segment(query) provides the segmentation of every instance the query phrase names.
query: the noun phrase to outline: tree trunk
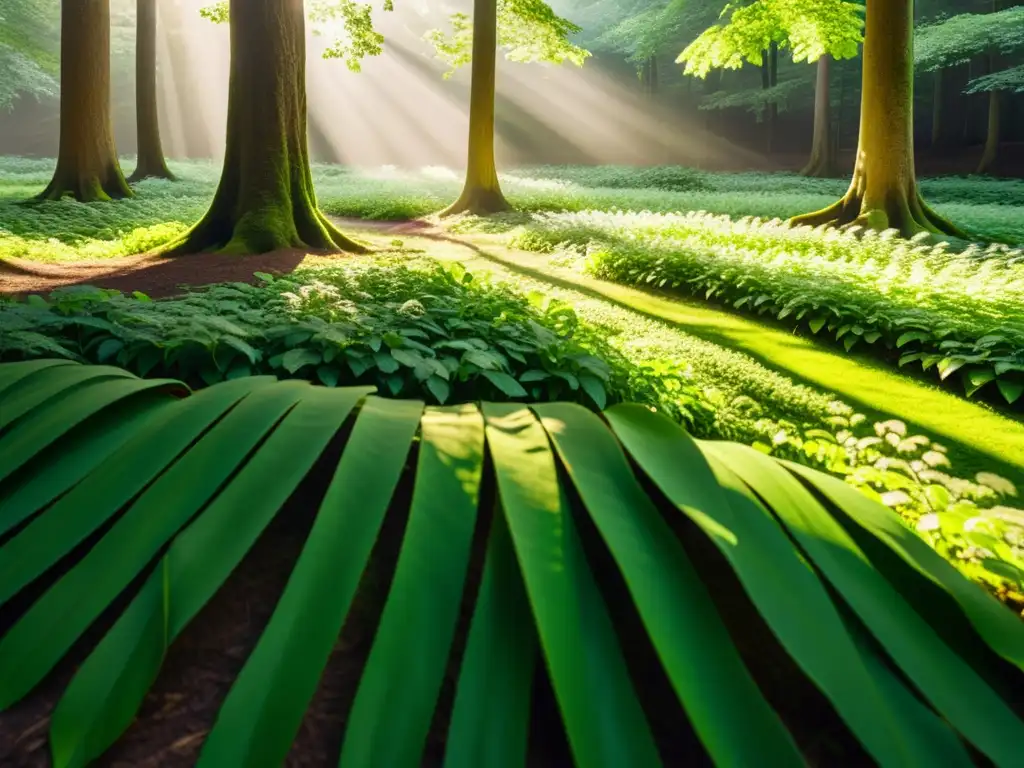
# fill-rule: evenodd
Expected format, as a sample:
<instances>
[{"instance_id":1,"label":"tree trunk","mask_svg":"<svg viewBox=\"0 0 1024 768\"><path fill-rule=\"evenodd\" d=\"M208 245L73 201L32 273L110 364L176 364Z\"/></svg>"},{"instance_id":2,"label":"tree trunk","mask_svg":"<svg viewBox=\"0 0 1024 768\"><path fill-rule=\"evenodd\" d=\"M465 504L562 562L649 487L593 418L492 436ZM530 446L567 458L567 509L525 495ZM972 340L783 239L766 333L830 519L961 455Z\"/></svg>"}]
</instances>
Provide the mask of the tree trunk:
<instances>
[{"instance_id":1,"label":"tree trunk","mask_svg":"<svg viewBox=\"0 0 1024 768\"><path fill-rule=\"evenodd\" d=\"M648 94L652 99L656 97L659 91L659 78L660 80L658 65L656 56L651 56L648 61L649 71L649 89Z\"/></svg>"},{"instance_id":2,"label":"tree trunk","mask_svg":"<svg viewBox=\"0 0 1024 768\"><path fill-rule=\"evenodd\" d=\"M174 179L173 175L167 167L163 152L159 127L156 70L157 48L157 23L156 0L137 0L136 81L136 94L138 153L137 166L129 181L136 181L146 178Z\"/></svg>"},{"instance_id":3,"label":"tree trunk","mask_svg":"<svg viewBox=\"0 0 1024 768\"><path fill-rule=\"evenodd\" d=\"M57 167L50 183L38 199L56 200L70 195L82 203L133 196L119 166L113 135L110 101L110 13L109 0L63 0L61 10L61 87L60 138Z\"/></svg>"},{"instance_id":4,"label":"tree trunk","mask_svg":"<svg viewBox=\"0 0 1024 768\"><path fill-rule=\"evenodd\" d=\"M165 251L169 255L215 251L240 254L263 253L281 249L300 249L364 251L363 247L341 234L317 208L308 155L305 57L305 25L303 0L230 0L230 44L231 56L225 157L221 179L209 211L195 227Z\"/></svg>"},{"instance_id":5,"label":"tree trunk","mask_svg":"<svg viewBox=\"0 0 1024 768\"><path fill-rule=\"evenodd\" d=\"M830 82L830 56L824 55L818 59L815 99L813 140L810 160L800 173L805 176L824 178L837 176L837 165L835 147L832 132Z\"/></svg>"},{"instance_id":6,"label":"tree trunk","mask_svg":"<svg viewBox=\"0 0 1024 768\"><path fill-rule=\"evenodd\" d=\"M867 0L866 28L863 55L863 83L859 145L852 183L845 197L829 208L792 219L795 225L857 225L876 230L896 229L906 238L925 232L968 238L966 234L932 211L921 198L917 187L913 149L913 0Z\"/></svg>"},{"instance_id":7,"label":"tree trunk","mask_svg":"<svg viewBox=\"0 0 1024 768\"><path fill-rule=\"evenodd\" d=\"M474 215L486 215L508 210L512 208L503 195L497 175L494 152L497 30L497 0L474 0L470 111L467 172L463 189L458 199L440 214L446 216L468 213Z\"/></svg>"},{"instance_id":8,"label":"tree trunk","mask_svg":"<svg viewBox=\"0 0 1024 768\"><path fill-rule=\"evenodd\" d=\"M778 119L778 103L773 100L768 103L768 125L769 129L768 150L769 154L774 153ZM772 89L778 84L778 44L773 42L770 46L769 53L769 84Z\"/></svg>"},{"instance_id":9,"label":"tree trunk","mask_svg":"<svg viewBox=\"0 0 1024 768\"><path fill-rule=\"evenodd\" d=\"M989 173L996 161L1001 140L1001 130L1002 124L1001 115L1002 95L1000 91L993 90L989 92L989 101L987 135L982 157L976 171L979 175Z\"/></svg>"}]
</instances>

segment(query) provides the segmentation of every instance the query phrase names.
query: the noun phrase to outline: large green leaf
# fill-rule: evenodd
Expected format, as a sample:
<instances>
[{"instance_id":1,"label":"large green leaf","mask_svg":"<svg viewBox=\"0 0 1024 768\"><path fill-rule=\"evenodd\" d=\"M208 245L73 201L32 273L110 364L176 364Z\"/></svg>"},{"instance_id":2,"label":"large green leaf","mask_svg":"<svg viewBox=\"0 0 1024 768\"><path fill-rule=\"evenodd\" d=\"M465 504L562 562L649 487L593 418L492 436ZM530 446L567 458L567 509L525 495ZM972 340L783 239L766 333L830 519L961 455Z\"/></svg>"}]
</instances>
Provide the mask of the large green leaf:
<instances>
[{"instance_id":1,"label":"large green leaf","mask_svg":"<svg viewBox=\"0 0 1024 768\"><path fill-rule=\"evenodd\" d=\"M519 562L553 687L577 765L644 768L661 764L654 742L629 678L613 626L583 552L545 431L528 408L512 405L483 404L487 435L502 505Z\"/></svg>"},{"instance_id":2,"label":"large green leaf","mask_svg":"<svg viewBox=\"0 0 1024 768\"><path fill-rule=\"evenodd\" d=\"M298 399L235 477L192 524L176 538L138 596L81 667L54 711L51 734L54 768L84 765L102 753L129 725L157 673L166 648L217 591L302 480L351 411L353 404L369 389L341 390L310 387L303 382L286 382L264 391L274 392L286 384L295 384L293 400ZM263 392L257 390L242 406L255 402Z\"/></svg>"},{"instance_id":3,"label":"large green leaf","mask_svg":"<svg viewBox=\"0 0 1024 768\"><path fill-rule=\"evenodd\" d=\"M402 548L378 631L349 716L340 762L340 766L419 766L449 654L461 603L475 525L483 461L484 423L475 405L431 410L424 415L414 494Z\"/></svg>"},{"instance_id":4,"label":"large green leaf","mask_svg":"<svg viewBox=\"0 0 1024 768\"><path fill-rule=\"evenodd\" d=\"M888 509L866 497L844 482L789 462L783 462L789 470L814 487L859 525L876 536L892 552L896 554L920 575L937 585L957 603L979 634L994 651L1018 668L1024 670L1024 626L1010 611L965 579L918 536L911 531Z\"/></svg>"},{"instance_id":5,"label":"large green leaf","mask_svg":"<svg viewBox=\"0 0 1024 768\"><path fill-rule=\"evenodd\" d=\"M3 407L0 411L0 433L39 405L52 400L59 400L86 384L104 382L114 379L136 380L133 375L122 369L103 366L65 366L51 367L47 366L21 379L3 392Z\"/></svg>"},{"instance_id":6,"label":"large green leaf","mask_svg":"<svg viewBox=\"0 0 1024 768\"><path fill-rule=\"evenodd\" d=\"M0 641L0 710L24 696L50 669L109 604L137 576L167 542L211 498L273 426L311 388L304 382L288 382L254 392L143 494L88 554L40 598ZM109 515L125 501L125 494L118 485L121 476L113 472L105 475L97 492L107 505L98 509ZM76 515L77 509L97 509L80 502L64 506L68 514L56 517L77 527L67 532L74 542L90 531L93 522L89 515ZM43 536L32 534L30 541L40 548L40 559L64 552L60 538L52 548ZM44 532L50 529L46 515L38 521ZM12 569L7 578L17 579L20 572ZM175 457L175 450L165 457L164 465ZM33 565L27 557L22 562Z\"/></svg>"},{"instance_id":7,"label":"large green leaf","mask_svg":"<svg viewBox=\"0 0 1024 768\"><path fill-rule=\"evenodd\" d=\"M43 573L104 523L173 463L179 455L241 399L275 379L264 377L239 380L200 392L186 400L168 405L157 419L137 430L136 436L115 453L99 468L5 545L0 563L0 605L5 602L22 588ZM141 541L141 526L150 525L161 516L152 506L166 495L184 502L182 513L170 525L175 528L206 499L191 500L187 495L171 492L175 482L181 482L202 465L197 462L219 456L225 441L222 437L216 446L204 447L205 456L192 457L165 482L144 498L112 534L113 538L96 548L116 556L124 551L119 548L123 541L130 546ZM247 430L259 422L249 422L250 407L232 422ZM245 456L247 442L240 439L228 449L234 451L239 461ZM113 569L101 557L93 561L97 570L110 574ZM136 571L152 556L151 550L147 550L136 563ZM274 413L264 413L266 427L273 424ZM174 531L166 529L159 539L160 544ZM7 513L20 510L5 510L0 525L5 524ZM92 584L92 572L86 567L88 583ZM95 584L101 584L103 577L97 573ZM217 486L208 484L208 493L212 493ZM234 440L238 433L232 433L226 440Z\"/></svg>"},{"instance_id":8,"label":"large green leaf","mask_svg":"<svg viewBox=\"0 0 1024 768\"><path fill-rule=\"evenodd\" d=\"M707 535L731 565L752 602L791 657L832 702L841 717L880 765L949 764L947 752L936 751L941 746L918 730L899 728L900 713L877 687L825 589L774 519L749 495L741 481L723 465L710 466L696 443L677 424L638 405L621 405L608 410L604 415L628 452L668 498Z\"/></svg>"},{"instance_id":9,"label":"large green leaf","mask_svg":"<svg viewBox=\"0 0 1024 768\"><path fill-rule=\"evenodd\" d=\"M115 408L108 408L78 427L38 454L0 485L0 533L5 533L62 495L92 472L129 439L133 438L152 420L160 420L173 412L179 400L162 392L152 392L130 398Z\"/></svg>"},{"instance_id":10,"label":"large green leaf","mask_svg":"<svg viewBox=\"0 0 1024 768\"><path fill-rule=\"evenodd\" d=\"M712 757L719 764L803 765L802 756L775 712L768 705L742 661L709 595L679 542L639 484L618 444L598 417L581 406L570 404L534 405L595 524L620 569L658 656L698 735Z\"/></svg>"},{"instance_id":11,"label":"large green leaf","mask_svg":"<svg viewBox=\"0 0 1024 768\"><path fill-rule=\"evenodd\" d=\"M870 563L865 555L839 524L790 473L780 471L774 460L746 446L720 443L702 443L702 447L713 456L735 468L740 477L768 504L810 559L864 623L904 673L943 717L998 765L1011 765L1020 758L1015 743L1024 743L1024 724L962 658L953 652Z\"/></svg>"},{"instance_id":12,"label":"large green leaf","mask_svg":"<svg viewBox=\"0 0 1024 768\"><path fill-rule=\"evenodd\" d=\"M43 359L0 365L0 398L8 396L10 388L27 377L48 369L60 366L67 366L78 365L72 361L61 359Z\"/></svg>"},{"instance_id":13,"label":"large green leaf","mask_svg":"<svg viewBox=\"0 0 1024 768\"><path fill-rule=\"evenodd\" d=\"M158 389L181 388L181 383L171 380L142 380L134 378L110 379L100 377L74 387L52 404L33 410L15 423L0 439L0 481L4 481L33 457L74 428L102 410L134 395Z\"/></svg>"},{"instance_id":14,"label":"large green leaf","mask_svg":"<svg viewBox=\"0 0 1024 768\"><path fill-rule=\"evenodd\" d=\"M349 610L403 468L420 419L422 402L387 403L372 397L363 405L312 529L271 620L229 694L201 754L200 765L217 767L231 765L279 765L283 763Z\"/></svg>"},{"instance_id":15,"label":"large green leaf","mask_svg":"<svg viewBox=\"0 0 1024 768\"><path fill-rule=\"evenodd\" d=\"M506 521L499 508L493 518L483 576L460 669L457 690L447 737L444 768L519 768L526 764L530 699L537 643L520 571L516 562Z\"/></svg>"}]
</instances>

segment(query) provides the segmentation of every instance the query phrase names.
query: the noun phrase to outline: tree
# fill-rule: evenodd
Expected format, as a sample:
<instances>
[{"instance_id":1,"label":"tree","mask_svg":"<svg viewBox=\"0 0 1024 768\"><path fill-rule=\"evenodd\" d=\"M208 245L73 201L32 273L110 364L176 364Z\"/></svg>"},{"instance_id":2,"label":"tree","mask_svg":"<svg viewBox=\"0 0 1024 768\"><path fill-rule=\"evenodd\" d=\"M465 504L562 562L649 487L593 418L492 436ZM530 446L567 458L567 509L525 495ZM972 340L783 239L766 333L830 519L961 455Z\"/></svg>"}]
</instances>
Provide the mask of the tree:
<instances>
[{"instance_id":1,"label":"tree","mask_svg":"<svg viewBox=\"0 0 1024 768\"><path fill-rule=\"evenodd\" d=\"M174 178L166 164L162 147L159 123L156 73L157 43L157 21L156 0L137 0L136 75L136 96L138 151L137 166L129 181L136 181L150 177L168 179Z\"/></svg>"},{"instance_id":2,"label":"tree","mask_svg":"<svg viewBox=\"0 0 1024 768\"><path fill-rule=\"evenodd\" d=\"M460 67L472 61L467 173L463 189L457 200L442 212L442 216L461 214L486 215L507 210L511 207L502 193L497 174L494 151L496 72L496 53L498 46L506 50L506 58L518 62L542 62L561 63L568 60L581 66L590 53L567 41L569 36L579 30L574 24L557 16L543 0L475 0L472 26L464 13L451 16L452 35L448 36L436 29L428 33L427 38L434 44L439 56L453 68L447 76Z\"/></svg>"},{"instance_id":3,"label":"tree","mask_svg":"<svg viewBox=\"0 0 1024 768\"><path fill-rule=\"evenodd\" d=\"M913 0L867 0L866 25L863 53L863 81L859 145L851 186L843 198L829 208L792 219L796 225L857 225L880 231L892 228L907 238L925 232L964 238L968 236L929 208L920 195L916 181L913 140Z\"/></svg>"},{"instance_id":4,"label":"tree","mask_svg":"<svg viewBox=\"0 0 1024 768\"><path fill-rule=\"evenodd\" d=\"M225 157L220 183L209 211L191 230L165 250L168 255L214 251L245 254L292 248L304 249L362 251L363 247L339 232L317 208L307 148L307 112L305 82L305 12L303 0L229 0L231 56Z\"/></svg>"},{"instance_id":5,"label":"tree","mask_svg":"<svg viewBox=\"0 0 1024 768\"><path fill-rule=\"evenodd\" d=\"M790 48L794 62L818 62L815 102L814 137L811 158L802 173L812 176L829 176L835 173L835 154L831 131L829 72L829 58L851 58L857 54L862 31L861 6L844 0L757 0L747 5L727 7L728 20L709 27L680 54L677 61L685 64L684 74L705 78L712 69L739 69L746 63L762 66L764 80L762 96L744 98L769 112L769 150L779 101L776 96L780 87L774 74L778 48Z\"/></svg>"},{"instance_id":6,"label":"tree","mask_svg":"<svg viewBox=\"0 0 1024 768\"><path fill-rule=\"evenodd\" d=\"M969 81L965 93L987 92L989 96L988 127L985 148L976 173L982 174L990 171L998 155L1002 129L1002 105L1004 93L1024 91L1024 66L1000 69L1000 57L1024 51L1024 6L998 11L998 0L994 0L992 14L962 14L922 27L915 37L916 50L915 61L920 68L941 72L945 68L967 62L978 56L988 56L990 73Z\"/></svg>"},{"instance_id":7,"label":"tree","mask_svg":"<svg viewBox=\"0 0 1024 768\"><path fill-rule=\"evenodd\" d=\"M110 0L63 0L61 8L60 113L60 139L57 165L53 178L38 199L55 200L71 195L81 203L129 197L132 193L121 171L114 142L110 104Z\"/></svg>"}]
</instances>

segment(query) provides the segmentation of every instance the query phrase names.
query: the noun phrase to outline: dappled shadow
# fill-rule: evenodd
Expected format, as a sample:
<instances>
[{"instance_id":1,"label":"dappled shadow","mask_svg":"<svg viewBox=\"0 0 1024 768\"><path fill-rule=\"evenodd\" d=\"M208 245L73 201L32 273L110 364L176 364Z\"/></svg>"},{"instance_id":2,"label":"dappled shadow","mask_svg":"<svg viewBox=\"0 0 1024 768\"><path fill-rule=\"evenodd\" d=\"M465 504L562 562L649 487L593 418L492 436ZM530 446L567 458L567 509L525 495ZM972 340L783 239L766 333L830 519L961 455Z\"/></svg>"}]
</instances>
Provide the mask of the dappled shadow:
<instances>
[{"instance_id":1,"label":"dappled shadow","mask_svg":"<svg viewBox=\"0 0 1024 768\"><path fill-rule=\"evenodd\" d=\"M310 255L349 257L345 254L326 254L302 250L281 250L259 255L243 256L220 254L202 254L169 258L150 255L77 264L43 264L16 260L0 261L0 296L21 296L33 293L46 293L60 287L86 284L128 293L139 291L153 298L161 298L181 294L184 287L194 287L227 282L252 282L254 272L285 274L293 271Z\"/></svg>"}]
</instances>

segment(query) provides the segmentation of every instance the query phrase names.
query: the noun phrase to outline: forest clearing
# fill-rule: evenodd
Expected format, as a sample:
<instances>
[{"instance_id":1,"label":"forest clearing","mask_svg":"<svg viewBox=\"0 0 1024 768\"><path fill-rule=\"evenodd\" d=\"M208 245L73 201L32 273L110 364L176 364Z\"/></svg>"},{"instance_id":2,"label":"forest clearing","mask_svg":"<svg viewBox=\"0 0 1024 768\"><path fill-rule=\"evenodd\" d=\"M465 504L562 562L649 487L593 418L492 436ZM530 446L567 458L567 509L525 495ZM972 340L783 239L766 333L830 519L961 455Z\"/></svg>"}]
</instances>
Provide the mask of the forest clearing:
<instances>
[{"instance_id":1,"label":"forest clearing","mask_svg":"<svg viewBox=\"0 0 1024 768\"><path fill-rule=\"evenodd\" d=\"M445 3L338 0L0 0L0 763L4 766L683 766L1020 766L1024 726L1024 4L986 0L745 0L462 0Z\"/></svg>"}]
</instances>

